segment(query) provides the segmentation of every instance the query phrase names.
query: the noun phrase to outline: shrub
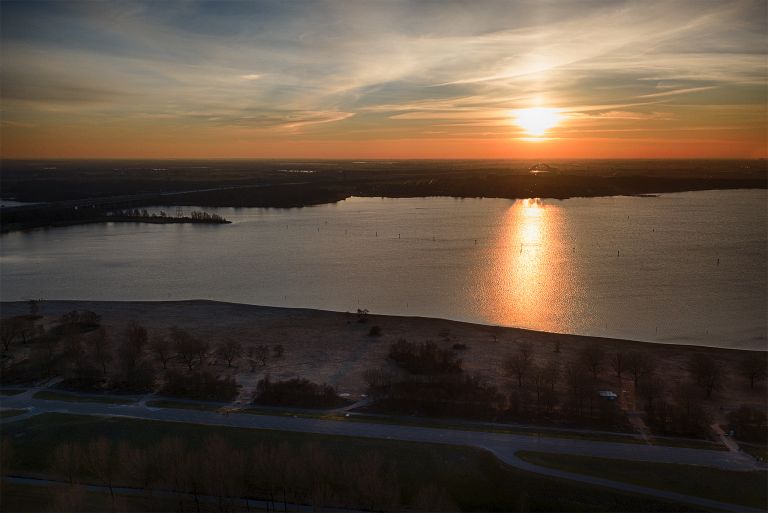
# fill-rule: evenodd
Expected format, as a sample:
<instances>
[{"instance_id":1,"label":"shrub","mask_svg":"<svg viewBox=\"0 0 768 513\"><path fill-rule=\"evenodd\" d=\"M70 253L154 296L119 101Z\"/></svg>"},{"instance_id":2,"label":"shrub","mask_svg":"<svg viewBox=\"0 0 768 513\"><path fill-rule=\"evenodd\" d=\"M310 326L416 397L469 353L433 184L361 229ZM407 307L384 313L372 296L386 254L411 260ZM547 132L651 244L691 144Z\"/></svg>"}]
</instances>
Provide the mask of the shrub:
<instances>
[{"instance_id":1,"label":"shrub","mask_svg":"<svg viewBox=\"0 0 768 513\"><path fill-rule=\"evenodd\" d=\"M320 385L303 378L295 378L284 381L272 382L269 375L258 382L253 403L275 406L284 406L306 408L329 408L343 405L348 402L337 395L336 391L332 386L324 384Z\"/></svg>"},{"instance_id":2,"label":"shrub","mask_svg":"<svg viewBox=\"0 0 768 513\"><path fill-rule=\"evenodd\" d=\"M169 370L166 374L166 382L160 392L164 395L175 397L204 400L231 401L236 398L239 386L233 378L218 376L209 371L205 370L186 372L181 372L174 370Z\"/></svg>"},{"instance_id":3,"label":"shrub","mask_svg":"<svg viewBox=\"0 0 768 513\"><path fill-rule=\"evenodd\" d=\"M462 373L462 363L451 350L438 348L436 344L430 341L418 344L401 339L390 347L389 357L403 369L413 374L428 375Z\"/></svg>"}]
</instances>

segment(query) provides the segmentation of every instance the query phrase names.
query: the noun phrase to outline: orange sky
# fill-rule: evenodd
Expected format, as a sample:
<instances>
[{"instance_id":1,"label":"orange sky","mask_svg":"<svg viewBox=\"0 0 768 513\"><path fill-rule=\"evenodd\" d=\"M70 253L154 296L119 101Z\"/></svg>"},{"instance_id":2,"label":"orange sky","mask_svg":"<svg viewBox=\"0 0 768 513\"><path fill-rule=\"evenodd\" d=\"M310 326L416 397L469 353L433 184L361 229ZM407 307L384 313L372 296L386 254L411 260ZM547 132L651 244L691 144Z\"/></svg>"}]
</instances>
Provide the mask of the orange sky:
<instances>
[{"instance_id":1,"label":"orange sky","mask_svg":"<svg viewBox=\"0 0 768 513\"><path fill-rule=\"evenodd\" d=\"M128 3L3 2L0 20L2 115L0 121L0 153L4 158L79 157L159 157L452 158L559 158L768 157L768 71L765 41L768 7L761 1L709 2L481 2L470 7L466 2L319 2L290 4L270 2L142 2ZM535 107L555 110L559 121L536 135L517 122L523 111Z\"/></svg>"}]
</instances>

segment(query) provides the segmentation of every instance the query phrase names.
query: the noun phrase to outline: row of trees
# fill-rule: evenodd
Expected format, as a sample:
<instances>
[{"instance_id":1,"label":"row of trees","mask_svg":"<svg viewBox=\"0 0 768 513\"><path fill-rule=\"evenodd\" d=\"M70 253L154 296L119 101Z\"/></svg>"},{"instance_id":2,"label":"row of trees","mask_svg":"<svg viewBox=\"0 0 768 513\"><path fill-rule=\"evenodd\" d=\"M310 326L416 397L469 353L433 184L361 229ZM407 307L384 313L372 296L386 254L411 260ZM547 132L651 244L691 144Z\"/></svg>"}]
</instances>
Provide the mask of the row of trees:
<instances>
[{"instance_id":1,"label":"row of trees","mask_svg":"<svg viewBox=\"0 0 768 513\"><path fill-rule=\"evenodd\" d=\"M108 216L133 218L158 219L165 219L171 217L163 210L155 213L151 213L146 209L139 209L135 208L133 209L119 210L109 214ZM219 215L214 213L210 213L203 211L191 211L189 218L196 221L226 223L226 219Z\"/></svg>"},{"instance_id":2,"label":"row of trees","mask_svg":"<svg viewBox=\"0 0 768 513\"><path fill-rule=\"evenodd\" d=\"M248 498L268 501L270 511L287 510L294 504L307 504L319 511L329 507L373 511L395 511L407 508L419 511L458 511L447 491L432 486L404 495L396 468L377 452L357 454L352 452L331 453L317 443L295 446L284 444L261 444L245 448L231 446L222 436L212 436L193 446L177 438L167 438L145 447L126 442L115 443L104 437L82 444L68 442L60 444L50 456L49 471L52 477L66 482L68 486L58 494L54 506L60 511L80 511L84 507L82 488L84 484L98 484L109 490L113 510L120 510L120 498L115 492L116 487L132 487L143 491L147 510L156 511L167 505L170 491L177 511L217 510L224 513L249 509L244 501ZM13 466L12 443L3 440L5 471ZM162 494L152 493L161 490Z\"/></svg>"},{"instance_id":3,"label":"row of trees","mask_svg":"<svg viewBox=\"0 0 768 513\"><path fill-rule=\"evenodd\" d=\"M256 391L254 395L253 402L257 404L276 406L285 406L301 408L335 408L349 403L340 397L332 386L325 384L316 384L304 378L294 378L282 381L272 381L269 375L258 382Z\"/></svg>"},{"instance_id":4,"label":"row of trees","mask_svg":"<svg viewBox=\"0 0 768 513\"><path fill-rule=\"evenodd\" d=\"M281 358L284 354L283 346L252 345L247 347L228 337L215 345L182 329L173 327L167 333L157 332L151 336L146 328L135 322L129 322L123 332L116 336L100 324L101 319L96 313L85 311L74 311L63 315L57 325L46 331L35 323L33 316L19 316L1 320L0 337L4 345L2 383L28 383L59 375L65 378L60 387L74 390L94 392L143 393L152 391L161 383L161 392L168 395L204 399L232 400L238 391L235 381L214 370L215 366L231 368L244 359L251 371L266 366L271 358Z\"/></svg>"},{"instance_id":5,"label":"row of trees","mask_svg":"<svg viewBox=\"0 0 768 513\"><path fill-rule=\"evenodd\" d=\"M464 416L476 418L494 418L504 400L503 395L478 374L472 375L465 373L460 360L452 349L441 349L433 342L413 343L402 339L390 346L389 358L398 368L397 372L384 367L369 369L364 373L369 395L374 399L376 408L401 413L446 416Z\"/></svg>"}]
</instances>

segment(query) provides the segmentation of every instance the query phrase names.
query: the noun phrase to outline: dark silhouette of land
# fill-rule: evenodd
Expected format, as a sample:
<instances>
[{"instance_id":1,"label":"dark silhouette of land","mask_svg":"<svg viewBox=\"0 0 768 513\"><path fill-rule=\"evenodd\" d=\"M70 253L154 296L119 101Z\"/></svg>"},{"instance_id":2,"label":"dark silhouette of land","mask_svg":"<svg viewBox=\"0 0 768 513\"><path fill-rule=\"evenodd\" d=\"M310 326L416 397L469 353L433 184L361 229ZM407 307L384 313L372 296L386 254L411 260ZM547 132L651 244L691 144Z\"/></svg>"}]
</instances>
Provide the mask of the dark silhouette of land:
<instances>
[{"instance_id":1,"label":"dark silhouette of land","mask_svg":"<svg viewBox=\"0 0 768 513\"><path fill-rule=\"evenodd\" d=\"M559 199L619 195L638 195L712 189L768 188L766 160L646 160L553 161L548 164L515 160L441 161L411 160L392 162L238 160L208 161L133 161L3 161L0 173L0 187L4 197L23 202L41 202L47 204L3 208L2 224L23 227L54 225L57 221L78 219L81 209L92 209L101 215L115 208L134 208L152 205L192 205L204 207L297 207L335 202L351 196L414 197L438 196L507 198L512 199L535 197Z\"/></svg>"}]
</instances>

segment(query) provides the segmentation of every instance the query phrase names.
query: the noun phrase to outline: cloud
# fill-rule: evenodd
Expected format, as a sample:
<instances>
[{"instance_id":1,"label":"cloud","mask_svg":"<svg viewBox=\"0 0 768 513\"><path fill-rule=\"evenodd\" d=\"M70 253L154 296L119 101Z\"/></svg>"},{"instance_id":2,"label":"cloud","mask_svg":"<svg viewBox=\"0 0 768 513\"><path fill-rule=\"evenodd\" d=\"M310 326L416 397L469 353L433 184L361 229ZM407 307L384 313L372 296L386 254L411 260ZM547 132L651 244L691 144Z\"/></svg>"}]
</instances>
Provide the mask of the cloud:
<instances>
[{"instance_id":1,"label":"cloud","mask_svg":"<svg viewBox=\"0 0 768 513\"><path fill-rule=\"evenodd\" d=\"M610 124L661 121L666 114L680 122L716 126L696 119L707 111L679 103L700 99L693 93L707 91L708 106L749 104L763 109L768 74L764 38L766 7L761 1L703 3L691 0L674 2L630 0L619 2L486 1L481 7L461 1L319 2L302 2L36 2L4 4L0 30L3 104L20 122L31 119L36 125L94 123L105 117L119 122L161 121L182 134L209 127L283 131L322 131L341 139L419 129L450 134L446 121L456 121L458 125L504 123L507 111L539 104L558 108L572 119ZM67 112L67 119L51 116L47 121L39 112ZM739 125L738 115L729 115L729 124Z\"/></svg>"},{"instance_id":2,"label":"cloud","mask_svg":"<svg viewBox=\"0 0 768 513\"><path fill-rule=\"evenodd\" d=\"M671 96L696 92L705 91L717 88L719 86L703 86L701 87L695 87L676 89L672 90L640 95L637 97L642 98L653 98Z\"/></svg>"}]
</instances>

